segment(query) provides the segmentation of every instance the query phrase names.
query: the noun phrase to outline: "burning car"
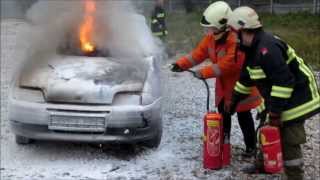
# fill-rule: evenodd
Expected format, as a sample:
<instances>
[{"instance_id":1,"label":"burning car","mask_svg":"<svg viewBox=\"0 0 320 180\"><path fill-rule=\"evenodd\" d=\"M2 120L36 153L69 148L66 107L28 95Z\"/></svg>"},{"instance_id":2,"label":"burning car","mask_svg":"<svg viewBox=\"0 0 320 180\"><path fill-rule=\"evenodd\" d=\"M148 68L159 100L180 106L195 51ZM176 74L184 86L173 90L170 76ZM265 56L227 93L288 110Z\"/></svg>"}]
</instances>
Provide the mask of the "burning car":
<instances>
[{"instance_id":1,"label":"burning car","mask_svg":"<svg viewBox=\"0 0 320 180\"><path fill-rule=\"evenodd\" d=\"M112 142L134 143L141 142L150 147L157 147L161 141L162 129L160 79L160 70L156 58L152 56L144 57L143 61L146 68L142 70L131 64L120 63L124 61L100 52L91 41L90 34L92 21L88 16L79 32L81 53L64 53L65 47L57 53L43 56L39 54L33 57L37 63L25 67L15 82L10 96L9 115L10 122L18 144L27 144L34 140L46 140L67 141L101 143Z\"/></svg>"}]
</instances>

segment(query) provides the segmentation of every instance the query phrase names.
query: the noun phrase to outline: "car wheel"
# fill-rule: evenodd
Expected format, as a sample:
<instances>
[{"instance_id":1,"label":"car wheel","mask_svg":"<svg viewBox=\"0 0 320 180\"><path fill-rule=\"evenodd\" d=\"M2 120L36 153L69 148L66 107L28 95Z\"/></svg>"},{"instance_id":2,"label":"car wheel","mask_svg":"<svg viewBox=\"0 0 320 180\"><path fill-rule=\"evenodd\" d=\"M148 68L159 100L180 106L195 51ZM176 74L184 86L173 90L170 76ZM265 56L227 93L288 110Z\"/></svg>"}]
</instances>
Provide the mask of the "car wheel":
<instances>
[{"instance_id":1,"label":"car wheel","mask_svg":"<svg viewBox=\"0 0 320 180\"><path fill-rule=\"evenodd\" d=\"M19 144L30 144L32 141L33 140L26 137L18 135L16 135L15 138L16 143Z\"/></svg>"},{"instance_id":2,"label":"car wheel","mask_svg":"<svg viewBox=\"0 0 320 180\"><path fill-rule=\"evenodd\" d=\"M162 125L161 120L157 128L157 132L155 136L152 139L144 141L143 144L145 146L149 148L157 148L160 144L162 136Z\"/></svg>"}]
</instances>

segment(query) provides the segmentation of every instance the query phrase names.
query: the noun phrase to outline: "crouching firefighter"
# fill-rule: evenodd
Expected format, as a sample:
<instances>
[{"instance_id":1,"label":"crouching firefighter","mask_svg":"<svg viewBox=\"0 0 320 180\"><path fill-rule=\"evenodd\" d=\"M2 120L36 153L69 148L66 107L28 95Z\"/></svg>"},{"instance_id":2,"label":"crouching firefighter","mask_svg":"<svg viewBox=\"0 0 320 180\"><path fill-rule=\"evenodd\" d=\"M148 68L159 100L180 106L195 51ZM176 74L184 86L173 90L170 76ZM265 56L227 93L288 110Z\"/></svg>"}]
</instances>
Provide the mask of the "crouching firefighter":
<instances>
[{"instance_id":1,"label":"crouching firefighter","mask_svg":"<svg viewBox=\"0 0 320 180\"><path fill-rule=\"evenodd\" d=\"M272 126L280 127L280 136L283 152L284 168L286 176L291 180L302 179L304 174L303 167L303 163L302 150L300 145L306 142L306 136L304 127L304 123L306 119L320 112L320 98L315 78L312 72L302 59L295 52L295 50L279 38L267 33L263 30L257 14L254 10L248 7L239 7L234 10L229 19L228 24L237 32L240 39L240 49L243 49L246 55L245 64L240 75L240 78L236 84L232 97L232 101L228 110L232 115L237 104L251 93L251 87L256 86L259 90L264 99L265 110L262 112L267 114L267 118L266 123ZM246 169L247 173L260 172L264 171L258 158L256 165Z\"/></svg>"},{"instance_id":2,"label":"crouching firefighter","mask_svg":"<svg viewBox=\"0 0 320 180\"><path fill-rule=\"evenodd\" d=\"M194 76L201 79L216 78L216 84L215 103L218 107L219 113L223 114L224 141L228 142L230 137L231 125L231 116L224 111L224 106L230 104L232 91L236 81L238 80L242 65L244 61L244 53L237 50L237 37L236 33L229 31L226 26L228 16L232 12L228 4L222 1L218 1L211 4L204 12L200 25L205 29L205 35L197 47L189 54L181 58L175 63L172 66L172 71L177 72L181 72L186 70L201 63L209 58L212 64L206 66L197 71ZM236 110L237 111L238 119L244 138L246 149L242 155L245 157L254 157L256 140L253 119L250 110L258 106L261 102L259 92L254 88L249 97L240 102Z\"/></svg>"}]
</instances>

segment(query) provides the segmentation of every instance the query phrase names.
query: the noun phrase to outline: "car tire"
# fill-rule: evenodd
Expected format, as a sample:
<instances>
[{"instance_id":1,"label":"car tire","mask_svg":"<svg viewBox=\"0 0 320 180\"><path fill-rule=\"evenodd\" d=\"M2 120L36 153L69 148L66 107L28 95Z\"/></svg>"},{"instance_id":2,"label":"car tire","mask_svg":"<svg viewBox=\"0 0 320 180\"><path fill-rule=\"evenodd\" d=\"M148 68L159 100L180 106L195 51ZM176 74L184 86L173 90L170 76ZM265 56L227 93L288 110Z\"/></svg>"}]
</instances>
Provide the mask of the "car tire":
<instances>
[{"instance_id":1,"label":"car tire","mask_svg":"<svg viewBox=\"0 0 320 180\"><path fill-rule=\"evenodd\" d=\"M19 144L23 145L30 144L32 141L33 140L26 137L18 135L16 135L15 138L16 143Z\"/></svg>"},{"instance_id":2,"label":"car tire","mask_svg":"<svg viewBox=\"0 0 320 180\"><path fill-rule=\"evenodd\" d=\"M157 131L156 135L152 138L152 139L144 141L143 144L145 146L149 148L156 148L160 145L162 136L162 123L160 119L156 132Z\"/></svg>"}]
</instances>

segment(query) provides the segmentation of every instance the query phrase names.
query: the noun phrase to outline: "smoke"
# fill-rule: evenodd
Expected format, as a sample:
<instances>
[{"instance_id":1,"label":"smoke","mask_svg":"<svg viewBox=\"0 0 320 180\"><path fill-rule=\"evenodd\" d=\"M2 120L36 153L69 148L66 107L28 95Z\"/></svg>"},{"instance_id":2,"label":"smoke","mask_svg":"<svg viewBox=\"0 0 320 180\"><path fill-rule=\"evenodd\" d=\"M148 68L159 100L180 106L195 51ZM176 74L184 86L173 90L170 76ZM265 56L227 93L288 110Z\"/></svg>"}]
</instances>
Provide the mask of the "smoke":
<instances>
[{"instance_id":1,"label":"smoke","mask_svg":"<svg viewBox=\"0 0 320 180\"><path fill-rule=\"evenodd\" d=\"M131 1L127 0L96 0L96 11L94 15L95 19L94 23L93 42L97 47L98 50L109 56L115 57L120 63L124 63L132 65L143 66L143 58L152 55L159 55L164 51L161 43L157 39L153 37L151 32L144 17L137 13ZM34 59L40 55L43 57L53 55L51 54L60 53L59 49L71 46L72 52L77 52L80 50L78 33L80 25L83 20L84 12L84 0L70 1L50 1L47 0L38 2L31 7L26 14L27 20L30 24L20 36L19 44L25 47L25 59L27 64L33 66L37 61L30 62L29 60Z\"/></svg>"},{"instance_id":2,"label":"smoke","mask_svg":"<svg viewBox=\"0 0 320 180\"><path fill-rule=\"evenodd\" d=\"M98 5L99 8L96 15L97 22L97 35L95 39L98 46L109 50L112 56L128 56L139 57L148 56L154 54L160 53L161 48L157 46L150 30L145 20L144 16L137 14L130 1L107 1L105 2L99 2Z\"/></svg>"}]
</instances>

